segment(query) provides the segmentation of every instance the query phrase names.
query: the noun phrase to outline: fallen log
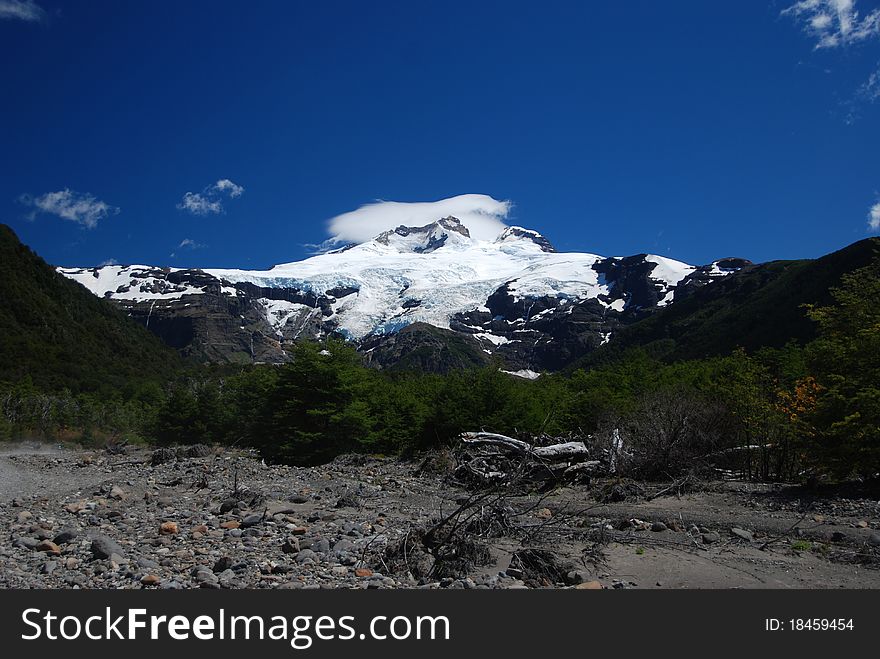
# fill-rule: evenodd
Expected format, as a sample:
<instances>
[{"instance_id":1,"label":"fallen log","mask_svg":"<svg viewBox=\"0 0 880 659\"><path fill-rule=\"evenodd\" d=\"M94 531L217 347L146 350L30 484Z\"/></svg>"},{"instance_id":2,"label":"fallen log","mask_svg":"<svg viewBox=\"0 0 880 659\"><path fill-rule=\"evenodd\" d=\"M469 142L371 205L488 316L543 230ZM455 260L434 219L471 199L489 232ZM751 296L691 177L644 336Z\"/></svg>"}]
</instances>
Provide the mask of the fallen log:
<instances>
[{"instance_id":1,"label":"fallen log","mask_svg":"<svg viewBox=\"0 0 880 659\"><path fill-rule=\"evenodd\" d=\"M483 432L466 432L461 435L462 443L475 447L494 447L521 455L526 455L543 460L568 460L589 457L589 450L583 442L573 441L545 446L533 446L526 442L500 434Z\"/></svg>"}]
</instances>

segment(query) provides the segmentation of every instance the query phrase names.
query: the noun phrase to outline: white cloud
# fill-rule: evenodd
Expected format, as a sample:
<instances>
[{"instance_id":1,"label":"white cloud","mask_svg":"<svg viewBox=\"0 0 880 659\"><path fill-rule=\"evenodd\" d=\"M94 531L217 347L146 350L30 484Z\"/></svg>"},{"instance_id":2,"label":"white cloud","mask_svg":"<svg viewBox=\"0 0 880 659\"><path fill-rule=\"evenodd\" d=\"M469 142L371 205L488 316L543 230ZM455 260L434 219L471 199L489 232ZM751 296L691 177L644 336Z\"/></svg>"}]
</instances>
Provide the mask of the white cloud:
<instances>
[{"instance_id":1,"label":"white cloud","mask_svg":"<svg viewBox=\"0 0 880 659\"><path fill-rule=\"evenodd\" d=\"M185 210L193 214L203 216L222 213L224 209L223 202L225 197L236 199L243 194L244 188L228 179L222 179L206 187L199 193L187 192L177 206L178 209Z\"/></svg>"},{"instance_id":2,"label":"white cloud","mask_svg":"<svg viewBox=\"0 0 880 659\"><path fill-rule=\"evenodd\" d=\"M178 209L185 210L193 214L198 215L219 214L224 210L220 199L210 199L203 194L186 192L182 200L177 206Z\"/></svg>"},{"instance_id":3,"label":"white cloud","mask_svg":"<svg viewBox=\"0 0 880 659\"><path fill-rule=\"evenodd\" d=\"M38 213L45 213L55 215L63 219L72 221L91 229L96 227L99 221L118 213L120 209L99 200L90 193L81 193L65 188L64 190L46 193L37 197L23 195L19 198L20 202L33 208L30 219L34 219Z\"/></svg>"},{"instance_id":4,"label":"white cloud","mask_svg":"<svg viewBox=\"0 0 880 659\"><path fill-rule=\"evenodd\" d=\"M496 200L489 196L480 194L467 194L432 202L404 202L380 201L362 206L356 210L339 215L328 221L328 229L331 237L327 243L334 244L352 242L360 243L371 239L383 232L401 226L423 226L448 216L455 216L467 227L474 238L482 240L493 240L506 226L504 222L511 208L511 202Z\"/></svg>"},{"instance_id":5,"label":"white cloud","mask_svg":"<svg viewBox=\"0 0 880 659\"><path fill-rule=\"evenodd\" d=\"M880 202L874 204L871 208L869 212L868 219L868 225L869 231L880 231Z\"/></svg>"},{"instance_id":6,"label":"white cloud","mask_svg":"<svg viewBox=\"0 0 880 659\"><path fill-rule=\"evenodd\" d=\"M32 0L0 0L0 19L19 20L30 22L37 22L42 21L45 17L45 11Z\"/></svg>"},{"instance_id":7,"label":"white cloud","mask_svg":"<svg viewBox=\"0 0 880 659\"><path fill-rule=\"evenodd\" d=\"M231 198L237 198L244 192L244 188L227 179L219 179L215 185L216 190L220 192L227 192Z\"/></svg>"},{"instance_id":8,"label":"white cloud","mask_svg":"<svg viewBox=\"0 0 880 659\"><path fill-rule=\"evenodd\" d=\"M107 266L118 265L119 263L116 259L112 258L104 260L100 263L99 263L97 267L103 267Z\"/></svg>"},{"instance_id":9,"label":"white cloud","mask_svg":"<svg viewBox=\"0 0 880 659\"><path fill-rule=\"evenodd\" d=\"M800 22L803 28L808 34L816 39L816 48L832 48L860 42L870 38L880 36L880 9L875 9L862 16L856 8L856 0L800 0L783 11L782 14L791 16Z\"/></svg>"}]
</instances>

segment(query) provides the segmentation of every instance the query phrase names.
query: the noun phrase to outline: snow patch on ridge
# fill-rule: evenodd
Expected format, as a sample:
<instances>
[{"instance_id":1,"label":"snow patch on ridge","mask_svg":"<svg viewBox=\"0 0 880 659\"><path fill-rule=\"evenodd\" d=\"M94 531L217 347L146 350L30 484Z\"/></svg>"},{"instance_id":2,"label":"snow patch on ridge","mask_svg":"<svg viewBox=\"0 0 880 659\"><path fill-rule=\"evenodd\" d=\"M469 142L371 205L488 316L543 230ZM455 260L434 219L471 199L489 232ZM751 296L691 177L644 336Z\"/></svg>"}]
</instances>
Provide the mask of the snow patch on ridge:
<instances>
[{"instance_id":1,"label":"snow patch on ridge","mask_svg":"<svg viewBox=\"0 0 880 659\"><path fill-rule=\"evenodd\" d=\"M173 284L165 279L154 276L157 268L141 265L122 266L113 265L96 268L56 268L59 273L80 283L98 297L110 297L117 299L136 301L147 300L164 300L177 299L185 295L201 294L205 292L201 288L180 284ZM170 273L179 271L182 269L168 268L163 271Z\"/></svg>"}]
</instances>

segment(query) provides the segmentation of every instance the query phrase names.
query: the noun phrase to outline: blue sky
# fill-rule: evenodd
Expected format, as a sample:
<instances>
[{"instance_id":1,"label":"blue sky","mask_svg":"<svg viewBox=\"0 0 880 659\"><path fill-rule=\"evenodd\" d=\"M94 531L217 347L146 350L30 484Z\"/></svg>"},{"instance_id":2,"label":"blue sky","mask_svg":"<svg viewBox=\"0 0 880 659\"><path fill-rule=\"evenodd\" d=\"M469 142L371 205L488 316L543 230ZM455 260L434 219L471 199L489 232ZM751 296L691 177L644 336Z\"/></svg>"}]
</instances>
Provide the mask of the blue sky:
<instances>
[{"instance_id":1,"label":"blue sky","mask_svg":"<svg viewBox=\"0 0 880 659\"><path fill-rule=\"evenodd\" d=\"M872 0L806 0L559 2L305 2L0 0L0 168L0 218L52 264L91 265L106 261L200 267L261 267L302 258L327 237L327 220L375 200L430 201L472 192L512 202L507 222L540 230L561 249L612 255L652 252L699 264L732 254L756 260L818 256L871 234L871 211L880 200L880 2Z\"/></svg>"}]
</instances>

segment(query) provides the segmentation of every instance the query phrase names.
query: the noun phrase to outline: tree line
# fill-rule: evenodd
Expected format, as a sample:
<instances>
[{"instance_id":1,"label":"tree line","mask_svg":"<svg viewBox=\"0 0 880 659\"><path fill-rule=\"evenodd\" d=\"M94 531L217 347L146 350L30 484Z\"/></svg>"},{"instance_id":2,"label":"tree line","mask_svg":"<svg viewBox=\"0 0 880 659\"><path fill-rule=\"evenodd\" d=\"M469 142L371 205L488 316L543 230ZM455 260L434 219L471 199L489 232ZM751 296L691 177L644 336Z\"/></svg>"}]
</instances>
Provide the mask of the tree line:
<instances>
[{"instance_id":1,"label":"tree line","mask_svg":"<svg viewBox=\"0 0 880 659\"><path fill-rule=\"evenodd\" d=\"M165 444L209 443L257 447L269 459L311 465L351 451L401 455L449 445L462 432L482 429L515 436L578 435L596 443L622 441L628 451L631 473L648 478L673 476L710 459L715 466L727 464L757 479L794 479L823 473L836 478L877 475L880 465L880 264L846 275L833 293L834 305L803 309L818 327L818 338L805 345L792 343L782 348L666 363L635 347L587 370L545 375L532 382L503 373L498 364L440 375L415 372L389 372L366 368L354 348L339 339L296 343L289 365L190 366L173 376L132 380L122 388L78 391L71 388L48 392L26 378L0 383L0 438L35 437L96 443L114 438Z\"/></svg>"}]
</instances>

